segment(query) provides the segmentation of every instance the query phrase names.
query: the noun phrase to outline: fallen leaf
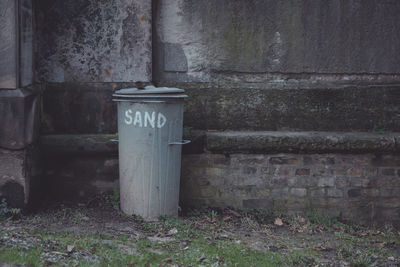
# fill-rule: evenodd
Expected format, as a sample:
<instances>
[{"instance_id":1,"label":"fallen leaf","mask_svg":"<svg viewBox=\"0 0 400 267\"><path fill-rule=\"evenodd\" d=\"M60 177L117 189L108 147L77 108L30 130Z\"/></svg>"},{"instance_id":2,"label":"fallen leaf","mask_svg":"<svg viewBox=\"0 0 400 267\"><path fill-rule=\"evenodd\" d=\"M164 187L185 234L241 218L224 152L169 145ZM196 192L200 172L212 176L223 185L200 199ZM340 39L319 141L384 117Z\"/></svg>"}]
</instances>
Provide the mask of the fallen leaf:
<instances>
[{"instance_id":1,"label":"fallen leaf","mask_svg":"<svg viewBox=\"0 0 400 267\"><path fill-rule=\"evenodd\" d=\"M173 235L178 233L178 230L176 228L172 228L172 229L168 231L168 235Z\"/></svg>"},{"instance_id":2,"label":"fallen leaf","mask_svg":"<svg viewBox=\"0 0 400 267\"><path fill-rule=\"evenodd\" d=\"M298 219L300 223L305 223L306 222L305 218L301 217L298 218Z\"/></svg>"},{"instance_id":3,"label":"fallen leaf","mask_svg":"<svg viewBox=\"0 0 400 267\"><path fill-rule=\"evenodd\" d=\"M278 218L276 218L274 222L274 224L278 226L282 226L283 224L283 223L282 219Z\"/></svg>"},{"instance_id":4,"label":"fallen leaf","mask_svg":"<svg viewBox=\"0 0 400 267\"><path fill-rule=\"evenodd\" d=\"M226 216L224 217L223 218L224 223L225 222L230 220L232 218L230 216Z\"/></svg>"},{"instance_id":5,"label":"fallen leaf","mask_svg":"<svg viewBox=\"0 0 400 267\"><path fill-rule=\"evenodd\" d=\"M67 252L69 253L73 251L75 247L74 245L67 245Z\"/></svg>"},{"instance_id":6,"label":"fallen leaf","mask_svg":"<svg viewBox=\"0 0 400 267\"><path fill-rule=\"evenodd\" d=\"M229 213L238 218L242 217L241 216L239 213L233 210L229 210Z\"/></svg>"}]
</instances>

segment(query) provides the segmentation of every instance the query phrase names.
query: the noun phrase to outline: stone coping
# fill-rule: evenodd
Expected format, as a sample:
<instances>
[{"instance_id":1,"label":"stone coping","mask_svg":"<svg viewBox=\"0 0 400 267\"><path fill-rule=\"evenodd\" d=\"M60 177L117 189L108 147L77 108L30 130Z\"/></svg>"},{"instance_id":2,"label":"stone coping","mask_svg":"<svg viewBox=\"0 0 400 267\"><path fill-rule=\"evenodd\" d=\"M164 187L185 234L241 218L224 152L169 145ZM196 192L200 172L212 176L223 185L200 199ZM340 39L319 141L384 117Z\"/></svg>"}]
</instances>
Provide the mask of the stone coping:
<instances>
[{"instance_id":1,"label":"stone coping","mask_svg":"<svg viewBox=\"0 0 400 267\"><path fill-rule=\"evenodd\" d=\"M371 152L386 153L400 152L400 133L389 133L383 134L360 132L276 132L272 131L246 132L236 131L234 132L211 132L207 133L207 149L213 153L261 153L282 152L305 153L367 153Z\"/></svg>"},{"instance_id":2,"label":"stone coping","mask_svg":"<svg viewBox=\"0 0 400 267\"><path fill-rule=\"evenodd\" d=\"M192 130L184 132L184 138L192 140L192 144L184 146L183 153L188 154L197 154L206 152L226 154L243 153L261 154L268 153L382 153L400 153L400 133L384 133L384 134L361 132L293 132L271 131L250 131L252 132L238 131L210 132ZM117 153L118 149L118 143L112 140L119 137L113 134L81 134L79 135L41 135L41 144L42 148L45 153L65 154L74 153L82 154L107 153Z\"/></svg>"}]
</instances>

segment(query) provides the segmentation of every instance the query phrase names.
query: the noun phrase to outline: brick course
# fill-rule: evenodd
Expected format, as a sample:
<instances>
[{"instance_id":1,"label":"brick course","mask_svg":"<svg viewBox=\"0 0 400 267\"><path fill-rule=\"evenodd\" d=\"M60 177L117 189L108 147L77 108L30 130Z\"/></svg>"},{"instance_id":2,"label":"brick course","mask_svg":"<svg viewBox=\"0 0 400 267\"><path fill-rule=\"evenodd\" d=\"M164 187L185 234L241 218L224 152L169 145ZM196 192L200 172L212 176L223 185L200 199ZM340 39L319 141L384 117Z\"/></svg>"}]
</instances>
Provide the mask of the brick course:
<instances>
[{"instance_id":1,"label":"brick course","mask_svg":"<svg viewBox=\"0 0 400 267\"><path fill-rule=\"evenodd\" d=\"M181 196L181 203L197 206L203 205L230 206L238 208L263 208L280 210L286 212L304 212L311 208L329 215L340 216L344 219L354 220L362 223L377 222L392 222L400 225L400 165L400 156L395 154L382 155L366 154L291 154L287 153L275 154L234 154L226 155L206 153L195 155L184 155L182 163Z\"/></svg>"}]
</instances>

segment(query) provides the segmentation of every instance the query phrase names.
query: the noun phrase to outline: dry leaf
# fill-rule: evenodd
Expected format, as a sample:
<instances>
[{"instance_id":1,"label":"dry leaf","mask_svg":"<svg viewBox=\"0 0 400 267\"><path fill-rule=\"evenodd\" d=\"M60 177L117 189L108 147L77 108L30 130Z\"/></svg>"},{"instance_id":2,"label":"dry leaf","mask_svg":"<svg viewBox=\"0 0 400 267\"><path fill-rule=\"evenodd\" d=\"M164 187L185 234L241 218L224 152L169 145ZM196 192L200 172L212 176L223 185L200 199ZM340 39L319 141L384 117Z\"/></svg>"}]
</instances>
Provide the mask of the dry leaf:
<instances>
[{"instance_id":1,"label":"dry leaf","mask_svg":"<svg viewBox=\"0 0 400 267\"><path fill-rule=\"evenodd\" d=\"M230 216L226 216L224 217L223 218L224 223L225 222L230 220L232 218Z\"/></svg>"},{"instance_id":2,"label":"dry leaf","mask_svg":"<svg viewBox=\"0 0 400 267\"><path fill-rule=\"evenodd\" d=\"M173 235L178 233L178 230L175 228L171 228L173 229L169 230L168 235Z\"/></svg>"},{"instance_id":3,"label":"dry leaf","mask_svg":"<svg viewBox=\"0 0 400 267\"><path fill-rule=\"evenodd\" d=\"M241 216L239 213L233 210L229 210L229 213L238 218L242 217Z\"/></svg>"},{"instance_id":4,"label":"dry leaf","mask_svg":"<svg viewBox=\"0 0 400 267\"><path fill-rule=\"evenodd\" d=\"M282 226L283 224L283 223L282 219L278 218L276 218L274 222L274 224L278 226Z\"/></svg>"},{"instance_id":5,"label":"dry leaf","mask_svg":"<svg viewBox=\"0 0 400 267\"><path fill-rule=\"evenodd\" d=\"M69 253L73 251L75 247L74 245L67 245L67 252Z\"/></svg>"}]
</instances>

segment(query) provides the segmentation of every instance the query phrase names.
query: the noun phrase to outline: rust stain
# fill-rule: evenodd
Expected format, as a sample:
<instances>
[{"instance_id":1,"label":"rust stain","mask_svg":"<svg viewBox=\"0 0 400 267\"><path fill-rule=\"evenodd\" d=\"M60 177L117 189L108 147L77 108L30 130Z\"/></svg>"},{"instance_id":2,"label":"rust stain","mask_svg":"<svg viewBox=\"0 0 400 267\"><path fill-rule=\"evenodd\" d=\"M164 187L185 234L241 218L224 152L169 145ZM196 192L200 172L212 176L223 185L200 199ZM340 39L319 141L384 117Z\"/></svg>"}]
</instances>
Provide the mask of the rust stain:
<instances>
[{"instance_id":1,"label":"rust stain","mask_svg":"<svg viewBox=\"0 0 400 267\"><path fill-rule=\"evenodd\" d=\"M145 21L146 19L145 15L142 15L141 20L141 21Z\"/></svg>"}]
</instances>

